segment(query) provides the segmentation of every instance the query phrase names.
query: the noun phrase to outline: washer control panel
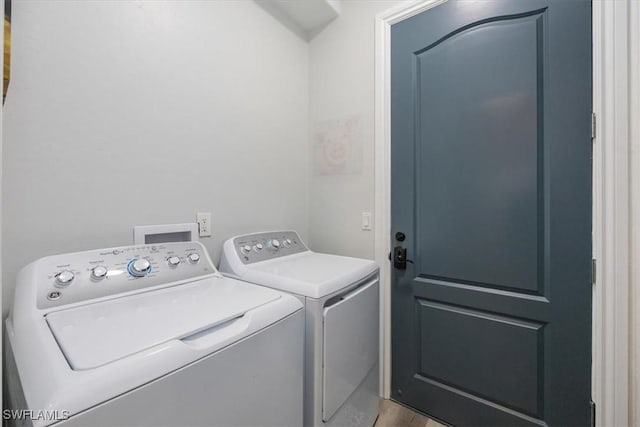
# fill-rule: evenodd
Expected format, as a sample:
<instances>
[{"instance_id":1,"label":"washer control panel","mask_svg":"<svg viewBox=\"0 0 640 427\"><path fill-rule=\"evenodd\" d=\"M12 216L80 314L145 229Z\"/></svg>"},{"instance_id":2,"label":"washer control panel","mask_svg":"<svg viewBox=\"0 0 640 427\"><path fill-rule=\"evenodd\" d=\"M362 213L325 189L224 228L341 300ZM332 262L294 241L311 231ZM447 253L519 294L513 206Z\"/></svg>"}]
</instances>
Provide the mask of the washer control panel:
<instances>
[{"instance_id":1,"label":"washer control panel","mask_svg":"<svg viewBox=\"0 0 640 427\"><path fill-rule=\"evenodd\" d=\"M43 258L35 262L36 274L38 276L37 307L41 309L65 305L107 296L201 277L218 273L211 261L203 245L198 242L178 242L148 245L130 246L60 255Z\"/></svg>"},{"instance_id":2,"label":"washer control panel","mask_svg":"<svg viewBox=\"0 0 640 427\"><path fill-rule=\"evenodd\" d=\"M245 264L249 264L294 254L308 250L298 235L295 231L279 231L271 232L258 233L237 237L233 239L234 246L239 259Z\"/></svg>"}]
</instances>

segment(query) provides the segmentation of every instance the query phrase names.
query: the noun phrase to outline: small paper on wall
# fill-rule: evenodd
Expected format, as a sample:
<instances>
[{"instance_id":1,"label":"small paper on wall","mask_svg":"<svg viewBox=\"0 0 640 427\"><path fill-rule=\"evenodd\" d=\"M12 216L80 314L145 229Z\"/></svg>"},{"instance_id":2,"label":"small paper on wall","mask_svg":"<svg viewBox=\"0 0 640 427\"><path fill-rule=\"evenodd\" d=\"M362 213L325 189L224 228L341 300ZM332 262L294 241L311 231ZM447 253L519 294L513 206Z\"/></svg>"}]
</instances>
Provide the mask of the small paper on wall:
<instances>
[{"instance_id":1,"label":"small paper on wall","mask_svg":"<svg viewBox=\"0 0 640 427\"><path fill-rule=\"evenodd\" d=\"M363 154L363 127L361 114L354 114L338 119L317 123L315 129L313 153L314 153L314 169L316 175L360 174L362 170Z\"/></svg>"}]
</instances>

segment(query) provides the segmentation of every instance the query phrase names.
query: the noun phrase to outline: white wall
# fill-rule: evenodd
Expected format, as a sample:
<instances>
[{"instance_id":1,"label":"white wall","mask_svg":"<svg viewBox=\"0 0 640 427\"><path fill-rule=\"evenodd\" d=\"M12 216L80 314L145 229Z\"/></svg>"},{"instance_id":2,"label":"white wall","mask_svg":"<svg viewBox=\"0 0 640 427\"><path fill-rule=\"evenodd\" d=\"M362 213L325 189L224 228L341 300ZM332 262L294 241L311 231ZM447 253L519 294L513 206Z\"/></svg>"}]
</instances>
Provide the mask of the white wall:
<instances>
[{"instance_id":1,"label":"white wall","mask_svg":"<svg viewBox=\"0 0 640 427\"><path fill-rule=\"evenodd\" d=\"M630 134L631 156L631 216L631 272L630 311L631 316L630 323L631 334L630 339L630 425L635 426L640 426L640 27L640 3L636 1L629 2L631 19L629 52L630 56L630 118L631 130Z\"/></svg>"},{"instance_id":2,"label":"white wall","mask_svg":"<svg viewBox=\"0 0 640 427\"><path fill-rule=\"evenodd\" d=\"M374 232L361 230L361 215L363 211L373 212L374 203L374 26L376 14L395 6L402 1L342 1L340 16L323 29L310 43L309 58L309 73L310 155L309 242L313 250L352 256L374 258ZM360 130L354 138L354 143L361 146L362 167L360 172L348 174L316 175L315 170L314 147L317 129L348 117L355 118L359 123Z\"/></svg>"},{"instance_id":3,"label":"white wall","mask_svg":"<svg viewBox=\"0 0 640 427\"><path fill-rule=\"evenodd\" d=\"M217 261L222 241L235 234L282 227L299 229L306 236L307 214L308 46L251 1L169 2L105 2L21 0L13 3L11 87L4 107L3 248L4 313L11 299L17 270L34 259L51 254L132 243L132 225L193 222L197 211L212 211L214 237L201 239Z\"/></svg>"}]
</instances>

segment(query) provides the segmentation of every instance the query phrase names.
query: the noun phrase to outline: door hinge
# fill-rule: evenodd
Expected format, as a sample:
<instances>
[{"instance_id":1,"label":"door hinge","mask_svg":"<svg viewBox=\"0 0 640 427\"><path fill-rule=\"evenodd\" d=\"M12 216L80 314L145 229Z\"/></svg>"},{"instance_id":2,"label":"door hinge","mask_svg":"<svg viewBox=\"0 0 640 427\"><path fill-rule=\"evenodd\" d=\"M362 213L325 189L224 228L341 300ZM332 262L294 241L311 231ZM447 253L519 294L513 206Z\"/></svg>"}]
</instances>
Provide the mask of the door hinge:
<instances>
[{"instance_id":1,"label":"door hinge","mask_svg":"<svg viewBox=\"0 0 640 427\"><path fill-rule=\"evenodd\" d=\"M591 136L592 142L596 137L596 115L593 111L591 115Z\"/></svg>"},{"instance_id":2,"label":"door hinge","mask_svg":"<svg viewBox=\"0 0 640 427\"><path fill-rule=\"evenodd\" d=\"M591 406L591 424L590 422L591 427L595 427L596 425L596 405L594 401L592 401L590 402Z\"/></svg>"},{"instance_id":3,"label":"door hinge","mask_svg":"<svg viewBox=\"0 0 640 427\"><path fill-rule=\"evenodd\" d=\"M592 284L594 285L596 282L597 264L596 260L594 257L592 260Z\"/></svg>"}]
</instances>

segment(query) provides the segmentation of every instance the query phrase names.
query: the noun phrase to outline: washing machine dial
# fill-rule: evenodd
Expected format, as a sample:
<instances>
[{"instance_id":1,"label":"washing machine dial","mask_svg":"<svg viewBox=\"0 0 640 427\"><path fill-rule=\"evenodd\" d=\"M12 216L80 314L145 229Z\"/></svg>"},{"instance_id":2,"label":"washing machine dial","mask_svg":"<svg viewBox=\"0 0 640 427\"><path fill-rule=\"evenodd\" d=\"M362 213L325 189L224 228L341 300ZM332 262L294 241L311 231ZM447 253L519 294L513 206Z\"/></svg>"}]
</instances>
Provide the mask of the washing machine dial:
<instances>
[{"instance_id":1,"label":"washing machine dial","mask_svg":"<svg viewBox=\"0 0 640 427\"><path fill-rule=\"evenodd\" d=\"M132 276L137 277L143 277L147 275L151 270L151 266L150 262L146 259L142 258L137 258L139 259L132 260L129 265L129 272Z\"/></svg>"},{"instance_id":2,"label":"washing machine dial","mask_svg":"<svg viewBox=\"0 0 640 427\"><path fill-rule=\"evenodd\" d=\"M188 258L189 262L194 263L194 264L199 262L200 258L199 254L195 253L190 253L192 254L189 254L187 258Z\"/></svg>"},{"instance_id":3,"label":"washing machine dial","mask_svg":"<svg viewBox=\"0 0 640 427\"><path fill-rule=\"evenodd\" d=\"M70 285L74 279L75 278L75 274L71 271L67 270L64 270L55 275L55 283L57 287L66 287Z\"/></svg>"},{"instance_id":4,"label":"washing machine dial","mask_svg":"<svg viewBox=\"0 0 640 427\"><path fill-rule=\"evenodd\" d=\"M174 255L175 256L170 256L167 260L168 265L172 267L177 267L180 263L181 262L179 257Z\"/></svg>"},{"instance_id":5,"label":"washing machine dial","mask_svg":"<svg viewBox=\"0 0 640 427\"><path fill-rule=\"evenodd\" d=\"M257 251L261 251L263 248L263 244L261 243L257 243L254 247L255 250Z\"/></svg>"},{"instance_id":6,"label":"washing machine dial","mask_svg":"<svg viewBox=\"0 0 640 427\"><path fill-rule=\"evenodd\" d=\"M287 247L291 245L292 243L291 239L286 239L284 242L285 247Z\"/></svg>"},{"instance_id":7,"label":"washing machine dial","mask_svg":"<svg viewBox=\"0 0 640 427\"><path fill-rule=\"evenodd\" d=\"M276 239L272 239L270 242L270 246L274 248L275 249L279 249L281 245L280 241Z\"/></svg>"},{"instance_id":8,"label":"washing machine dial","mask_svg":"<svg viewBox=\"0 0 640 427\"><path fill-rule=\"evenodd\" d=\"M247 254L247 253L251 252L251 248L252 249L250 245L243 245L241 249L243 253Z\"/></svg>"},{"instance_id":9,"label":"washing machine dial","mask_svg":"<svg viewBox=\"0 0 640 427\"><path fill-rule=\"evenodd\" d=\"M91 274L91 278L95 280L101 280L107 276L108 270L106 267L102 266L97 266L92 269Z\"/></svg>"}]
</instances>

